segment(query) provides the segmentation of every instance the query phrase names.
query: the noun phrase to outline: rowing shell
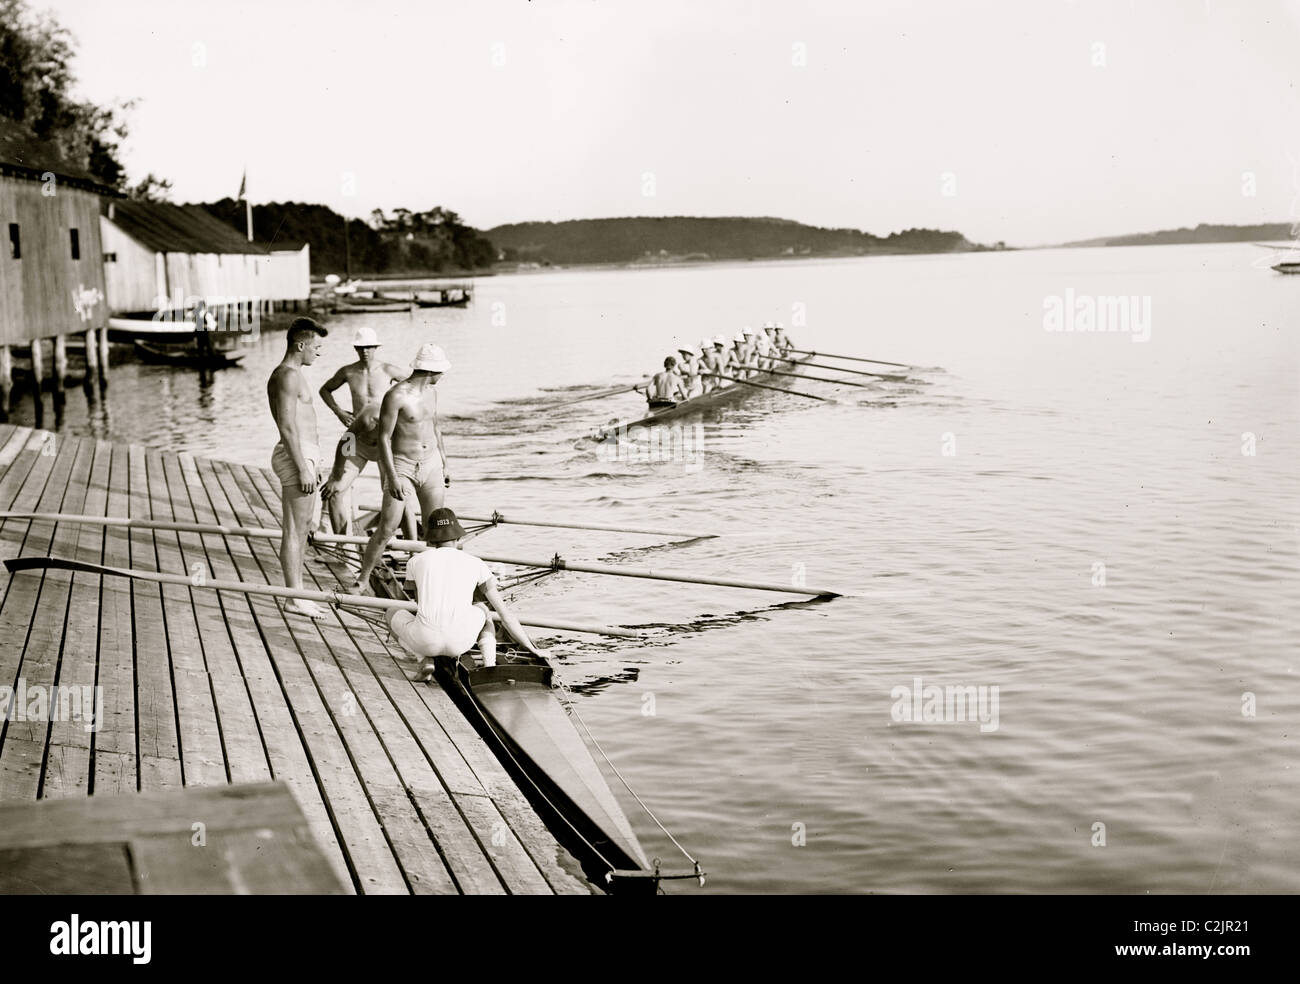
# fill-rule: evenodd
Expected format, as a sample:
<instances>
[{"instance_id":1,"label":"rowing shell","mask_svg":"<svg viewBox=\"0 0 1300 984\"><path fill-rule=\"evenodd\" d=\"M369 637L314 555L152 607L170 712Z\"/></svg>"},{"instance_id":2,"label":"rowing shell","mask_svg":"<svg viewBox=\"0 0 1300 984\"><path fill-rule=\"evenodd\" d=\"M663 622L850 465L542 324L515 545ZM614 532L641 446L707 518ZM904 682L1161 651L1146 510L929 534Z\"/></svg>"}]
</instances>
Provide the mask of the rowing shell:
<instances>
[{"instance_id":1,"label":"rowing shell","mask_svg":"<svg viewBox=\"0 0 1300 984\"><path fill-rule=\"evenodd\" d=\"M593 881L615 891L655 891L659 882L627 819L582 738L555 693L553 668L548 661L518 649L511 644L498 645L499 664L491 669L478 666L471 655L436 659L436 677L515 779L561 843L574 852ZM378 595L406 599L403 583L390 566L379 564L371 581Z\"/></svg>"},{"instance_id":2,"label":"rowing shell","mask_svg":"<svg viewBox=\"0 0 1300 984\"><path fill-rule=\"evenodd\" d=\"M591 435L594 440L603 440L636 427L646 428L696 412L720 405L756 389L741 383L729 383L707 393L656 410L645 418L632 422L620 422L607 425ZM762 372L750 377L754 382L765 382L783 387L785 377L777 376L770 372ZM779 372L790 372L814 356L810 355L794 356L789 362L781 362Z\"/></svg>"}]
</instances>

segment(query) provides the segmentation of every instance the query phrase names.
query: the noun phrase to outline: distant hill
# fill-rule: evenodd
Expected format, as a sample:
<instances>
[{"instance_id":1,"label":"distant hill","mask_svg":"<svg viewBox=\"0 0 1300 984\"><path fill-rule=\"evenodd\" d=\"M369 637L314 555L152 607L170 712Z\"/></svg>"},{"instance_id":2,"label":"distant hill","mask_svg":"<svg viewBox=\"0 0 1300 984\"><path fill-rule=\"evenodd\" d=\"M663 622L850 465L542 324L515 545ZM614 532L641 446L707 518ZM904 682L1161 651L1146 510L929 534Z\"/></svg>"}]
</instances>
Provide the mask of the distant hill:
<instances>
[{"instance_id":1,"label":"distant hill","mask_svg":"<svg viewBox=\"0 0 1300 984\"><path fill-rule=\"evenodd\" d=\"M502 261L547 264L654 263L671 261L774 258L785 256L848 256L894 253L946 253L985 249L956 232L912 228L883 238L856 229L828 229L775 218L626 217L505 224L482 233L497 247Z\"/></svg>"},{"instance_id":2,"label":"distant hill","mask_svg":"<svg viewBox=\"0 0 1300 984\"><path fill-rule=\"evenodd\" d=\"M1066 247L1121 246L1240 242L1286 240L1293 239L1291 223L1274 223L1255 225L1225 225L1201 224L1196 227L1105 237L1059 244Z\"/></svg>"}]
</instances>

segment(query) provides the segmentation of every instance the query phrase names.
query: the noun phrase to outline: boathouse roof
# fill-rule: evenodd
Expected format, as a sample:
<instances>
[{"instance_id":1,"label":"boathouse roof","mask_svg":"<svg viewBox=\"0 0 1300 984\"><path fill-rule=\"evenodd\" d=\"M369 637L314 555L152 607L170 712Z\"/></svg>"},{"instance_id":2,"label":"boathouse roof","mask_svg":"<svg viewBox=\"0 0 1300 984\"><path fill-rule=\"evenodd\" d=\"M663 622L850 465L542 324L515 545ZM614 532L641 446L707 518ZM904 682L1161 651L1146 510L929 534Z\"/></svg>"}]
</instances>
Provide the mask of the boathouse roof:
<instances>
[{"instance_id":1,"label":"boathouse roof","mask_svg":"<svg viewBox=\"0 0 1300 984\"><path fill-rule=\"evenodd\" d=\"M172 203L126 200L113 203L110 220L130 237L155 252L178 253L263 254L269 252L265 244L247 241L246 237L198 205L177 205Z\"/></svg>"}]
</instances>

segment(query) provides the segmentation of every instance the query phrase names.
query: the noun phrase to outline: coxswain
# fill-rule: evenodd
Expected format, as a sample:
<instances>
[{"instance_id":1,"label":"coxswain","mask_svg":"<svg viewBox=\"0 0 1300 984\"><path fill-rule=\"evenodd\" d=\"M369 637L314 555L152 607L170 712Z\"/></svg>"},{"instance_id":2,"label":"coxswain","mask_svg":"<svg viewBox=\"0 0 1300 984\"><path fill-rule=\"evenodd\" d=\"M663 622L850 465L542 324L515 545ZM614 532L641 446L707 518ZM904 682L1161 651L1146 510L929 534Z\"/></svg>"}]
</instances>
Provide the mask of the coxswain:
<instances>
[{"instance_id":1,"label":"coxswain","mask_svg":"<svg viewBox=\"0 0 1300 984\"><path fill-rule=\"evenodd\" d=\"M477 644L485 667L496 666L496 628L488 610L494 608L506 633L521 647L536 656L545 657L547 653L533 644L522 625L501 597L494 574L481 559L460 549L465 533L452 509L437 508L426 519L426 542L430 548L413 554L406 564L406 577L415 584L417 612L391 608L386 617L390 630L404 648L422 661L416 680L425 680L432 676L438 657L460 658Z\"/></svg>"}]
</instances>

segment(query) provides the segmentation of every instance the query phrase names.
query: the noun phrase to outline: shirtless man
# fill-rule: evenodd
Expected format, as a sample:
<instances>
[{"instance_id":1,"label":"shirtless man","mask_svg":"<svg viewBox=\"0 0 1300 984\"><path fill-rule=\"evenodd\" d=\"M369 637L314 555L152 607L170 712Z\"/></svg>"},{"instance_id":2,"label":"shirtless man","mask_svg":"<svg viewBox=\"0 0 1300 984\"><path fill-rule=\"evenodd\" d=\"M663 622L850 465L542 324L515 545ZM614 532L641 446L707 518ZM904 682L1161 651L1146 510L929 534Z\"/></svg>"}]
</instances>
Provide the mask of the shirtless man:
<instances>
[{"instance_id":1,"label":"shirtless man","mask_svg":"<svg viewBox=\"0 0 1300 984\"><path fill-rule=\"evenodd\" d=\"M399 526L405 507L405 494L412 488L418 499L425 528L433 511L443 507L445 488L450 485L442 436L437 420L436 384L450 364L441 348L431 343L422 346L413 362L409 378L392 386L383 397L378 428L379 463L384 492L378 524L367 545L352 593L364 594L369 588L369 578L387 543Z\"/></svg>"},{"instance_id":2,"label":"shirtless man","mask_svg":"<svg viewBox=\"0 0 1300 984\"><path fill-rule=\"evenodd\" d=\"M752 352L743 330L737 332L733 339L733 359L734 375L740 378L747 378L753 374L752 361Z\"/></svg>"},{"instance_id":3,"label":"shirtless man","mask_svg":"<svg viewBox=\"0 0 1300 984\"><path fill-rule=\"evenodd\" d=\"M711 347L706 347L703 360L702 374L707 388L706 392L711 391L725 385L725 381L716 377L731 374L732 365L725 338L720 334L713 338Z\"/></svg>"},{"instance_id":4,"label":"shirtless man","mask_svg":"<svg viewBox=\"0 0 1300 984\"><path fill-rule=\"evenodd\" d=\"M379 342L375 332L369 326L362 326L355 332L353 344L358 356L358 360L339 369L319 390L322 400L346 427L350 425L354 416L371 403L378 403L393 382L405 379L409 375L397 366L377 360ZM351 393L351 412L345 410L336 402L333 393L346 383Z\"/></svg>"},{"instance_id":5,"label":"shirtless man","mask_svg":"<svg viewBox=\"0 0 1300 984\"><path fill-rule=\"evenodd\" d=\"M293 321L288 331L286 353L271 375L267 385L268 401L281 438L272 455L272 468L282 484L282 535L279 555L286 587L301 589L303 554L319 501L318 489L321 458L318 432L311 391L301 369L316 362L326 330L310 318L300 317ZM284 612L322 620L326 615L314 601L294 598L286 601Z\"/></svg>"},{"instance_id":6,"label":"shirtless man","mask_svg":"<svg viewBox=\"0 0 1300 984\"><path fill-rule=\"evenodd\" d=\"M682 380L682 390L685 398L689 399L699 395L703 392L698 351L692 348L685 347L685 342L678 350L682 357L680 372Z\"/></svg>"},{"instance_id":7,"label":"shirtless man","mask_svg":"<svg viewBox=\"0 0 1300 984\"><path fill-rule=\"evenodd\" d=\"M676 359L670 356L664 359L664 369L653 376L644 389L637 387L638 391L645 393L650 408L670 406L685 398L682 378L678 373Z\"/></svg>"},{"instance_id":8,"label":"shirtless man","mask_svg":"<svg viewBox=\"0 0 1300 984\"><path fill-rule=\"evenodd\" d=\"M777 322L775 326L775 340L778 351L783 354L788 352L794 345L786 335L783 323Z\"/></svg>"}]
</instances>

